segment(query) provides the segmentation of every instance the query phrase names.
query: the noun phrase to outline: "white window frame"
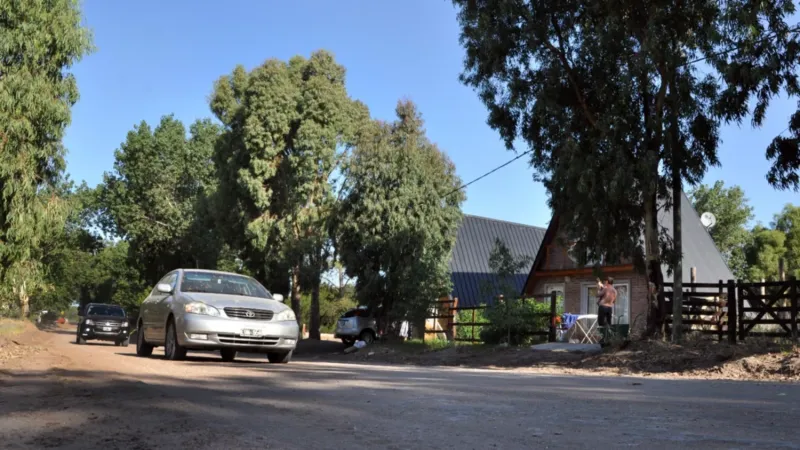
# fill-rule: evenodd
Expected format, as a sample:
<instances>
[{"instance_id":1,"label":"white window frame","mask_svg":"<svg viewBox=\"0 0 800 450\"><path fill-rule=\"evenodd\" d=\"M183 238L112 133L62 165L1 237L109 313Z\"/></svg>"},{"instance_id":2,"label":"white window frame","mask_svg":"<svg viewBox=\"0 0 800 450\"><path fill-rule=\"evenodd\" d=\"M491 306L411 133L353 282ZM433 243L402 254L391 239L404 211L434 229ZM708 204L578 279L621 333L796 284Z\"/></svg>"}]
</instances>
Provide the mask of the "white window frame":
<instances>
[{"instance_id":1,"label":"white window frame","mask_svg":"<svg viewBox=\"0 0 800 450\"><path fill-rule=\"evenodd\" d=\"M589 299L588 293L590 288L595 287L597 283L583 282L581 285L581 314L588 314L589 308L589 301L596 301L596 298ZM614 280L614 287L625 286L627 289L627 296L628 294L627 303L628 307L624 317L625 321L621 323L630 325L630 316L632 304L631 297L631 285L630 280ZM618 320L617 315L616 304L612 313L612 323L616 324Z\"/></svg>"},{"instance_id":2,"label":"white window frame","mask_svg":"<svg viewBox=\"0 0 800 450\"><path fill-rule=\"evenodd\" d=\"M565 296L565 283L545 283L544 286L544 294L549 295L553 291L559 292L562 297Z\"/></svg>"}]
</instances>

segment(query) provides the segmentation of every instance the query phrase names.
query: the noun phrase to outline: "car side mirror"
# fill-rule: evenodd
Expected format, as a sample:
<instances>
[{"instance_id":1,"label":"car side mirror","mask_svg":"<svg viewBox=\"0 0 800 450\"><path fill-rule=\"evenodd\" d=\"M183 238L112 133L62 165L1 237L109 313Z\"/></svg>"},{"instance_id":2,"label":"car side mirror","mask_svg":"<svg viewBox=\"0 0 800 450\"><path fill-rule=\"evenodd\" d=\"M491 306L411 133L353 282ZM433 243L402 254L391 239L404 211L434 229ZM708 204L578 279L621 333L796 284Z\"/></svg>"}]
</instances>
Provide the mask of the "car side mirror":
<instances>
[{"instance_id":1,"label":"car side mirror","mask_svg":"<svg viewBox=\"0 0 800 450\"><path fill-rule=\"evenodd\" d=\"M283 295L279 294L272 294L273 299L276 301L280 302L284 302L285 299Z\"/></svg>"},{"instance_id":2,"label":"car side mirror","mask_svg":"<svg viewBox=\"0 0 800 450\"><path fill-rule=\"evenodd\" d=\"M168 294L172 293L173 290L171 285L166 283L159 283L157 286L157 290L161 293Z\"/></svg>"}]
</instances>

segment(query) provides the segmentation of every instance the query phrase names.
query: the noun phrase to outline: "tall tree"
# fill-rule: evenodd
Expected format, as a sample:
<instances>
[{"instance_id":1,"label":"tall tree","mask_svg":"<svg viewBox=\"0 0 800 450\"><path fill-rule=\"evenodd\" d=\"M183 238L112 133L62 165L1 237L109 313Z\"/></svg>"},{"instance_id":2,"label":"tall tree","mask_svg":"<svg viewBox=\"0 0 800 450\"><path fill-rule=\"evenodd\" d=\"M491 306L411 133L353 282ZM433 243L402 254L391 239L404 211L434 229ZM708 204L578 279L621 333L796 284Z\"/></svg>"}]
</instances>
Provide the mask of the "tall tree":
<instances>
[{"instance_id":1,"label":"tall tree","mask_svg":"<svg viewBox=\"0 0 800 450\"><path fill-rule=\"evenodd\" d=\"M716 224L709 232L719 250L737 279L745 279L747 275L747 265L744 251L746 246L750 243L752 236L748 227L749 222L754 218L753 209L750 205L743 191L739 186L725 187L723 181L716 181L713 186L701 185L692 190L689 194L697 213L710 212L716 216Z\"/></svg>"},{"instance_id":2,"label":"tall tree","mask_svg":"<svg viewBox=\"0 0 800 450\"><path fill-rule=\"evenodd\" d=\"M209 196L214 192L216 181L211 160L215 143L219 133L219 127L208 120L197 121L192 125L188 136L184 125L172 116L164 116L154 131L145 121L128 133L127 139L115 153L114 172L105 174L99 201L104 228L109 232L130 241L131 256L139 267L147 283L153 285L166 272L178 267L192 267L213 268L216 262L219 246L211 223L207 221Z\"/></svg>"},{"instance_id":3,"label":"tall tree","mask_svg":"<svg viewBox=\"0 0 800 450\"><path fill-rule=\"evenodd\" d=\"M795 12L793 2L774 0L755 3L745 0L705 1L692 3L588 0L453 0L460 9L461 40L467 52L462 80L477 90L490 111L489 124L499 130L509 148L520 137L530 146L532 165L550 193L550 204L556 212L570 218L563 230L575 242L578 260L634 257L657 286L662 285L661 260L666 260L675 270L680 268L680 232L672 239L656 222L659 203L670 204L684 181L697 184L709 165L717 165L718 127L725 121L741 121L751 113L754 126L762 124L769 101L783 89L793 96L800 93L797 70L800 46L786 19ZM778 187L790 186L797 168L789 154L766 151L778 176L769 180ZM657 330L658 313L649 315L649 330ZM676 230L680 222L680 208L672 208ZM644 255L636 237L644 235ZM676 293L680 293L680 276L676 276ZM680 308L680 295L675 296L676 311ZM706 67L699 69L696 62L702 60ZM672 319L679 323L680 313Z\"/></svg>"},{"instance_id":4,"label":"tall tree","mask_svg":"<svg viewBox=\"0 0 800 450\"><path fill-rule=\"evenodd\" d=\"M0 281L7 299L11 295L17 300L22 314L29 315L29 295L42 281L40 242L46 234L62 227L65 219L64 205L56 195L47 191L57 183L64 168L64 150L62 139L71 117L71 108L78 99L77 83L68 68L91 49L90 31L81 26L81 13L76 0L40 0L18 1L2 0L0 4Z\"/></svg>"},{"instance_id":5,"label":"tall tree","mask_svg":"<svg viewBox=\"0 0 800 450\"><path fill-rule=\"evenodd\" d=\"M800 279L800 206L795 206L791 204L787 204L780 213L775 216L774 224L774 228L785 234L785 269L787 276L794 276Z\"/></svg>"},{"instance_id":6,"label":"tall tree","mask_svg":"<svg viewBox=\"0 0 800 450\"><path fill-rule=\"evenodd\" d=\"M779 261L785 257L786 253L786 235L779 230L769 229L759 225L754 228L752 232L752 242L746 247L745 254L747 265L747 277L750 281L759 282L762 280L775 281L779 280Z\"/></svg>"},{"instance_id":7,"label":"tall tree","mask_svg":"<svg viewBox=\"0 0 800 450\"><path fill-rule=\"evenodd\" d=\"M351 158L346 166L342 200L335 223L337 249L349 276L356 278L356 291L359 302L375 307L382 305L382 326L389 320L406 318L412 320L421 318L435 299L449 291L448 262L461 218L460 204L464 199L454 165L425 135L422 118L411 102L400 102L396 108L397 120L393 123L372 122L362 130Z\"/></svg>"},{"instance_id":8,"label":"tall tree","mask_svg":"<svg viewBox=\"0 0 800 450\"><path fill-rule=\"evenodd\" d=\"M215 156L219 170L222 224L231 245L258 257L259 266L281 268L280 260L288 261L291 269L291 303L296 315L300 317L300 289L302 279L310 279L312 292L310 337L319 338L319 283L325 266L328 237L326 231L334 200L332 178L343 149L352 139L359 123L369 117L365 106L348 96L345 86L345 70L329 52L317 51L308 59L297 56L287 62L271 59L249 73L241 66L217 81L211 100L211 108L225 127L225 133L216 149Z\"/></svg>"}]
</instances>

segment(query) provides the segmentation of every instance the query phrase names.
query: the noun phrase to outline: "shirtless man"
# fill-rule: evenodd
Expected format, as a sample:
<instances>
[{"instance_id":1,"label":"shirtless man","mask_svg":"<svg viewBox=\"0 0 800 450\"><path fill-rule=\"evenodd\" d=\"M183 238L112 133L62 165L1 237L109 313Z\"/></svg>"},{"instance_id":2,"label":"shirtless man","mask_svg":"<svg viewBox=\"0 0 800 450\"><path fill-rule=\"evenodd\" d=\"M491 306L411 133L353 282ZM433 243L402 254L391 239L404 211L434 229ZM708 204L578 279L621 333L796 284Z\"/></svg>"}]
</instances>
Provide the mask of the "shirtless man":
<instances>
[{"instance_id":1,"label":"shirtless man","mask_svg":"<svg viewBox=\"0 0 800 450\"><path fill-rule=\"evenodd\" d=\"M617 298L617 292L613 285L614 281L610 276L606 280L605 285L598 280L598 318L598 325L601 327L605 327L604 336L607 336L608 327L610 327L612 323L612 315L613 307Z\"/></svg>"}]
</instances>

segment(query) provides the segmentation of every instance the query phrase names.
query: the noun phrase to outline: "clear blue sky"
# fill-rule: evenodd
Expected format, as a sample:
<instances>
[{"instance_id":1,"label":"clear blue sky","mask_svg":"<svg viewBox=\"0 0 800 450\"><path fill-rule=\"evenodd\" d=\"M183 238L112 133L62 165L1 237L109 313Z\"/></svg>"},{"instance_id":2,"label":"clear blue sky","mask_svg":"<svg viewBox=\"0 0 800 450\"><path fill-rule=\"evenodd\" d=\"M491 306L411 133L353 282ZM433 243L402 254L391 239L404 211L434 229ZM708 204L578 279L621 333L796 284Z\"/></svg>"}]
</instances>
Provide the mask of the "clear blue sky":
<instances>
[{"instance_id":1,"label":"clear blue sky","mask_svg":"<svg viewBox=\"0 0 800 450\"><path fill-rule=\"evenodd\" d=\"M85 23L93 30L97 50L74 68L82 97L73 112L73 122L67 133L68 170L74 180L96 185L113 166L114 152L131 128L142 120L155 124L162 115L173 113L187 124L195 119L212 116L206 102L215 79L243 63L249 70L269 58L287 59L296 54L307 56L316 49L329 49L347 69L347 85L350 95L365 102L375 118L390 119L399 98L411 98L422 111L429 137L451 156L463 181L470 180L515 156L504 148L498 134L486 125L487 112L473 91L458 82L463 57L454 7L446 0L369 1L359 0L228 1L186 0L121 2L104 0L84 0ZM769 112L770 121L760 130L752 130L748 124L723 130L722 167L710 171L705 181L711 183L718 179L744 187L760 221L767 223L786 202L800 203L798 193L774 191L764 180L768 167L763 151L774 136L784 130L795 103L787 100L775 104ZM550 216L543 187L533 181L525 158L468 188L465 213L546 227Z\"/></svg>"}]
</instances>

